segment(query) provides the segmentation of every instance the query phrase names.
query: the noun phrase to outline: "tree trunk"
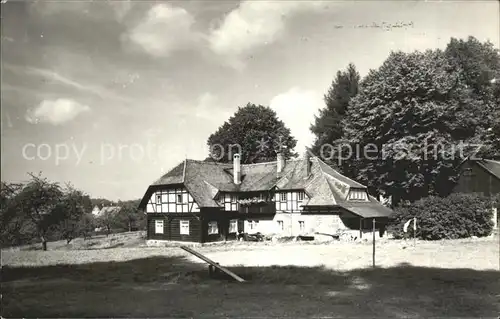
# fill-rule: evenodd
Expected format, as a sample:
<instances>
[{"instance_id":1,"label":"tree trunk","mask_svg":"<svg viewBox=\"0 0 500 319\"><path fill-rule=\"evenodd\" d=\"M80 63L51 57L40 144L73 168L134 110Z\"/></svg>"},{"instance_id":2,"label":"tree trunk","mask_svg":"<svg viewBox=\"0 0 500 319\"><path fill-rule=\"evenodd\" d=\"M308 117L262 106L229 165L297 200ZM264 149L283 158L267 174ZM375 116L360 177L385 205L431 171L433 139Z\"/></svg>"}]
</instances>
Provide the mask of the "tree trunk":
<instances>
[{"instance_id":1,"label":"tree trunk","mask_svg":"<svg viewBox=\"0 0 500 319\"><path fill-rule=\"evenodd\" d=\"M128 231L131 232L132 230L132 226L130 225L132 225L130 221L128 223Z\"/></svg>"}]
</instances>

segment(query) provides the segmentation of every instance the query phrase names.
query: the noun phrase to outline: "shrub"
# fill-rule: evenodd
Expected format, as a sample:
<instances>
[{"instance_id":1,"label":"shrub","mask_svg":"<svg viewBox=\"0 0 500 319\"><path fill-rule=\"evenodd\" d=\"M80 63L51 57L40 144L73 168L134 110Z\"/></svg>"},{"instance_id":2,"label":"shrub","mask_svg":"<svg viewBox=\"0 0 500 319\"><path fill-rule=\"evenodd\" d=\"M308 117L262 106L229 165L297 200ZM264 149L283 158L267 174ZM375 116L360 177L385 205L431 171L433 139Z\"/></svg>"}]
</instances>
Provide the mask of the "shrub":
<instances>
[{"instance_id":1,"label":"shrub","mask_svg":"<svg viewBox=\"0 0 500 319\"><path fill-rule=\"evenodd\" d=\"M450 239L465 238L473 236L482 237L490 235L493 228L492 215L492 203L490 199L479 195L463 194L453 194L445 198L439 197L427 197L413 203L401 205L395 209L395 213L388 228L393 234L395 238L413 237L413 222L411 223L406 234L402 231L405 222L415 217L417 218L417 225L416 238L427 240Z\"/></svg>"}]
</instances>

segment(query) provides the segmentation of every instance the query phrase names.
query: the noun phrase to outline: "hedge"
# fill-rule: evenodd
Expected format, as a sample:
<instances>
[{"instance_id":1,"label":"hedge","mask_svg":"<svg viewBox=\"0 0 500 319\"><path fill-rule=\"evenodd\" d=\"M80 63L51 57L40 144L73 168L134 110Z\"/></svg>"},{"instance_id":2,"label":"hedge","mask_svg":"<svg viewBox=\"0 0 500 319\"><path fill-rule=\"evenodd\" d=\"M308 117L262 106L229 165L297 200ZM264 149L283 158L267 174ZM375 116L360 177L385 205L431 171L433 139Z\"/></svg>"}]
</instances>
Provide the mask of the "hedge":
<instances>
[{"instance_id":1,"label":"hedge","mask_svg":"<svg viewBox=\"0 0 500 319\"><path fill-rule=\"evenodd\" d=\"M405 222L415 217L417 218L417 226L416 237L425 240L432 240L465 238L473 236L482 237L490 235L493 229L493 221L492 202L489 198L477 195L469 194L453 194L447 197L427 197L413 203L400 206L395 209L395 213L388 228L395 238L413 237L413 222L411 223L407 233L403 233L403 227Z\"/></svg>"}]
</instances>

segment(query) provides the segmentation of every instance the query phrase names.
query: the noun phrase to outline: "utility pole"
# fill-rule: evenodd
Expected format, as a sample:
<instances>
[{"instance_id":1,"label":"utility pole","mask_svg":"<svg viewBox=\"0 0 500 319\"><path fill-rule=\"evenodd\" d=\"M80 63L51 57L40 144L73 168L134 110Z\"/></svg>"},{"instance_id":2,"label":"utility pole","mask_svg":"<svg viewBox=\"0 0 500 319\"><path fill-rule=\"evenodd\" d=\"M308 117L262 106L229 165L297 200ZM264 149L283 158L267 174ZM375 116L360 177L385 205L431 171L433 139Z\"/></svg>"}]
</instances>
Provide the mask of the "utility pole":
<instances>
[{"instance_id":1,"label":"utility pole","mask_svg":"<svg viewBox=\"0 0 500 319\"><path fill-rule=\"evenodd\" d=\"M372 240L373 245L372 258L373 263L372 265L374 269L375 267L375 222L376 224L375 219L374 217L372 220L373 230L372 228L373 234L373 242Z\"/></svg>"}]
</instances>

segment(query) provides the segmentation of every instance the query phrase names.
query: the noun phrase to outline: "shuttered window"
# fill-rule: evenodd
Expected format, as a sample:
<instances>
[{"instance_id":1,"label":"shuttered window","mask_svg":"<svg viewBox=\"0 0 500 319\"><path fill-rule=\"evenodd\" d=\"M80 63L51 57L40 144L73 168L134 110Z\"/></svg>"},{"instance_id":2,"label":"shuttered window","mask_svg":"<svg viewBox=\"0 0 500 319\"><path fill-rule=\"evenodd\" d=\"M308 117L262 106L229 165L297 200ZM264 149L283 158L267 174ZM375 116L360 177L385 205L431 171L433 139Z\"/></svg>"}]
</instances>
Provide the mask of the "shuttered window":
<instances>
[{"instance_id":1,"label":"shuttered window","mask_svg":"<svg viewBox=\"0 0 500 319\"><path fill-rule=\"evenodd\" d=\"M183 235L189 235L189 221L183 220L181 220L180 223L180 234Z\"/></svg>"},{"instance_id":2,"label":"shuttered window","mask_svg":"<svg viewBox=\"0 0 500 319\"><path fill-rule=\"evenodd\" d=\"M218 227L217 222L213 221L208 223L208 232L209 236L211 234L218 234Z\"/></svg>"},{"instance_id":3,"label":"shuttered window","mask_svg":"<svg viewBox=\"0 0 500 319\"><path fill-rule=\"evenodd\" d=\"M155 233L158 234L163 234L164 232L164 221L162 220L156 220L155 223Z\"/></svg>"},{"instance_id":4,"label":"shuttered window","mask_svg":"<svg viewBox=\"0 0 500 319\"><path fill-rule=\"evenodd\" d=\"M238 220L230 220L229 229L229 233L236 233L238 230Z\"/></svg>"}]
</instances>

